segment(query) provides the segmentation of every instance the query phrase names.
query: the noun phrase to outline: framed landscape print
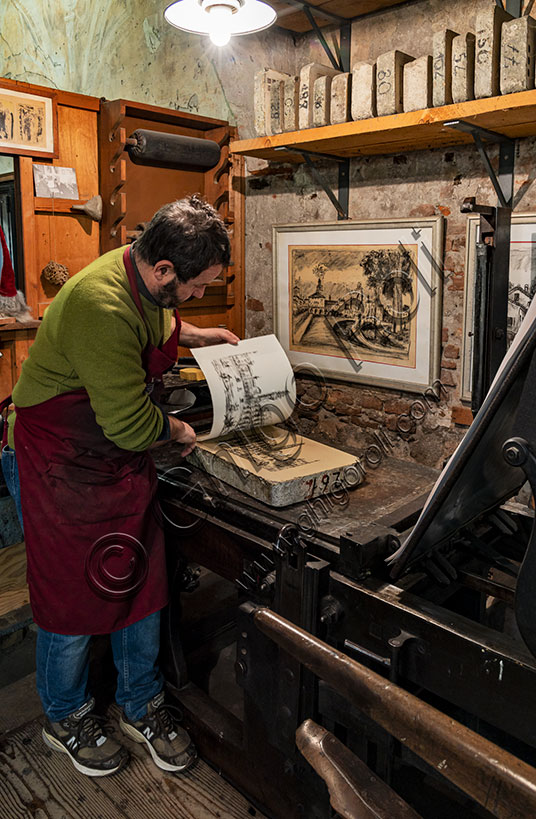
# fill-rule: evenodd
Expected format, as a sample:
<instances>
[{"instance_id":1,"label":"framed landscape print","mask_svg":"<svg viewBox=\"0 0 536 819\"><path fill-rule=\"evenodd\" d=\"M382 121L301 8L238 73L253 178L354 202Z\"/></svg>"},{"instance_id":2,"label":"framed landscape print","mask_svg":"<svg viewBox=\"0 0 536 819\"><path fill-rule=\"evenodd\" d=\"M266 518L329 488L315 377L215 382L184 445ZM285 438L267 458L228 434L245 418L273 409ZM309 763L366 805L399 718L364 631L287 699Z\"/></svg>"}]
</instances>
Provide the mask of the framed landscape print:
<instances>
[{"instance_id":1,"label":"framed landscape print","mask_svg":"<svg viewBox=\"0 0 536 819\"><path fill-rule=\"evenodd\" d=\"M507 332L507 343L509 347L527 311L536 288L536 214L512 214L508 301ZM476 258L476 247L479 237L480 218L478 214L468 215L467 226L463 335L462 348L462 386L461 397L462 401L471 401L472 388L474 305Z\"/></svg>"},{"instance_id":2,"label":"framed landscape print","mask_svg":"<svg viewBox=\"0 0 536 819\"><path fill-rule=\"evenodd\" d=\"M311 225L282 225L274 227L274 309L275 331L295 369L315 367L329 377L414 391L428 387L439 377L442 280L443 217L323 223Z\"/></svg>"},{"instance_id":3,"label":"framed landscape print","mask_svg":"<svg viewBox=\"0 0 536 819\"><path fill-rule=\"evenodd\" d=\"M57 122L56 95L54 91L42 91L38 94L29 93L18 89L15 83L2 80L0 84L0 153L46 157L57 157Z\"/></svg>"}]
</instances>

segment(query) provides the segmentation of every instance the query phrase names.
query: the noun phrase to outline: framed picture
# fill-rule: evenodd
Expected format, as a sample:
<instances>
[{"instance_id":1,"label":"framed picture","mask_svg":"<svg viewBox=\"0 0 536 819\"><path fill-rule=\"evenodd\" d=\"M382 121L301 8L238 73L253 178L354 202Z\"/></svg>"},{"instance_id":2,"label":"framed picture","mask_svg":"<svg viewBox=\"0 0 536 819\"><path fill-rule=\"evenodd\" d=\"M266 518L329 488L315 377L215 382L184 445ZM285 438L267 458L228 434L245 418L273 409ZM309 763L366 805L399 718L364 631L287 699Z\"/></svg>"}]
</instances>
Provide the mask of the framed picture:
<instances>
[{"instance_id":1,"label":"framed picture","mask_svg":"<svg viewBox=\"0 0 536 819\"><path fill-rule=\"evenodd\" d=\"M27 93L9 85L5 85L3 80L0 84L0 153L45 157L57 156L55 149L57 142L57 120L56 95L54 91L46 92L41 90L39 94Z\"/></svg>"},{"instance_id":2,"label":"framed picture","mask_svg":"<svg viewBox=\"0 0 536 819\"><path fill-rule=\"evenodd\" d=\"M507 327L507 343L509 347L529 306L536 287L536 214L512 214ZM472 388L475 274L476 274L476 246L479 239L479 230L480 218L478 214L468 215L467 226L463 335L462 344L462 388L461 397L462 401L471 401Z\"/></svg>"},{"instance_id":3,"label":"framed picture","mask_svg":"<svg viewBox=\"0 0 536 819\"><path fill-rule=\"evenodd\" d=\"M307 225L280 225L273 228L274 268L275 272L274 305L275 332L295 369L316 368L331 378L418 392L431 385L439 377L442 293L443 217L370 221L345 221Z\"/></svg>"}]
</instances>

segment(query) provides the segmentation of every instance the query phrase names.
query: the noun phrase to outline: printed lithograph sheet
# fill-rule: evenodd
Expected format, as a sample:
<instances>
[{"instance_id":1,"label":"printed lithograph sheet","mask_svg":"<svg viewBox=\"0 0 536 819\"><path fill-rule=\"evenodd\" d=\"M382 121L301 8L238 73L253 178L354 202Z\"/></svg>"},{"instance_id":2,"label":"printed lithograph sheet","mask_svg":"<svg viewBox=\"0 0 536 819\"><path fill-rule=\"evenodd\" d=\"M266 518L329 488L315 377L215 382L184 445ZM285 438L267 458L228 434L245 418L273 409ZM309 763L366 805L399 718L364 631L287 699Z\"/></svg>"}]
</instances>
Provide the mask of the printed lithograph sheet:
<instances>
[{"instance_id":1,"label":"printed lithograph sheet","mask_svg":"<svg viewBox=\"0 0 536 819\"><path fill-rule=\"evenodd\" d=\"M191 350L198 364L203 371L210 391L213 404L213 424L209 433L199 436L199 440L207 440L242 430L264 427L282 422L288 419L292 413L296 402L296 387L292 367L280 343L274 334L240 341L237 345L223 344Z\"/></svg>"},{"instance_id":2,"label":"printed lithograph sheet","mask_svg":"<svg viewBox=\"0 0 536 819\"><path fill-rule=\"evenodd\" d=\"M0 147L5 146L14 150L18 149L29 150L35 153L52 153L54 146L52 107L52 99L42 96L14 91L6 88L0 88Z\"/></svg>"}]
</instances>

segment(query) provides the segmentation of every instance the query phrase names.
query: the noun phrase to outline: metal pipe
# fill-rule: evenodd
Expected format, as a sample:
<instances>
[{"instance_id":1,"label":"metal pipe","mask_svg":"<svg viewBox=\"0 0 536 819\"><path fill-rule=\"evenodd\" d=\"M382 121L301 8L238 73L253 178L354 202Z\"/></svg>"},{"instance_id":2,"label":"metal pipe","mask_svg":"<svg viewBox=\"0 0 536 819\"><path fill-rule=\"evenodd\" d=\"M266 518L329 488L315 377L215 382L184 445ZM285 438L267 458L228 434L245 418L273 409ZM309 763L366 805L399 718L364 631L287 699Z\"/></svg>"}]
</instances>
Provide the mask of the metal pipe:
<instances>
[{"instance_id":1,"label":"metal pipe","mask_svg":"<svg viewBox=\"0 0 536 819\"><path fill-rule=\"evenodd\" d=\"M530 766L436 709L273 612L264 608L252 608L252 617L257 627L265 634L396 738L499 819L536 816L536 770Z\"/></svg>"},{"instance_id":2,"label":"metal pipe","mask_svg":"<svg viewBox=\"0 0 536 819\"><path fill-rule=\"evenodd\" d=\"M309 718L296 730L296 744L301 753L322 779L326 782L330 795L330 801L333 808L342 819L419 819L422 818L394 791L332 734Z\"/></svg>"}]
</instances>

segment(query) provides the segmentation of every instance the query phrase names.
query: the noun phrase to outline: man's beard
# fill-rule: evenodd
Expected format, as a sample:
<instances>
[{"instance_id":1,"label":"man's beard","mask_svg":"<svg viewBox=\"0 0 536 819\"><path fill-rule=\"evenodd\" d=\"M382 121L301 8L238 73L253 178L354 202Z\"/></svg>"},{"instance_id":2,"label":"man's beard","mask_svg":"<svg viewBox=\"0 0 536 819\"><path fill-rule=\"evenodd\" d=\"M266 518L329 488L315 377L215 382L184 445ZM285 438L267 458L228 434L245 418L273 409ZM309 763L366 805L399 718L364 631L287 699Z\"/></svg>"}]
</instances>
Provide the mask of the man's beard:
<instances>
[{"instance_id":1,"label":"man's beard","mask_svg":"<svg viewBox=\"0 0 536 819\"><path fill-rule=\"evenodd\" d=\"M153 297L158 306L162 308L170 308L177 309L181 303L179 297L177 285L179 283L175 280L161 286L157 294L153 294Z\"/></svg>"}]
</instances>

